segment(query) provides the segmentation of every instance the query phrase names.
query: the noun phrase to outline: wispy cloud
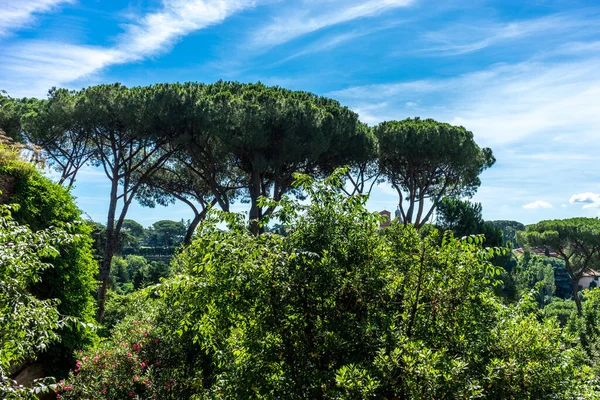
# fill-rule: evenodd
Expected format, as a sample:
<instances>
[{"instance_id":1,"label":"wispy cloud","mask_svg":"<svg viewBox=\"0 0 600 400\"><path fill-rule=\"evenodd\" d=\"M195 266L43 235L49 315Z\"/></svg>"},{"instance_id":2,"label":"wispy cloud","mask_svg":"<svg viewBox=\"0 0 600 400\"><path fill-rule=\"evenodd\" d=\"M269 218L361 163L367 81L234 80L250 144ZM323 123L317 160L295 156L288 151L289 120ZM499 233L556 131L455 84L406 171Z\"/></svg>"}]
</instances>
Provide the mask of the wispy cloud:
<instances>
[{"instance_id":1,"label":"wispy cloud","mask_svg":"<svg viewBox=\"0 0 600 400\"><path fill-rule=\"evenodd\" d=\"M35 14L45 13L51 11L61 4L67 3L71 3L75 0L3 0L1 7L0 18L0 37L8 35L24 27L30 26L35 18Z\"/></svg>"},{"instance_id":2,"label":"wispy cloud","mask_svg":"<svg viewBox=\"0 0 600 400\"><path fill-rule=\"evenodd\" d=\"M597 28L597 19L585 18L580 15L573 15L557 14L533 19L503 23L454 24L442 30L428 33L424 37L427 41L435 43L432 47L426 47L420 51L451 56L460 55L477 51L506 42L547 34L553 36L569 31L586 27Z\"/></svg>"},{"instance_id":3,"label":"wispy cloud","mask_svg":"<svg viewBox=\"0 0 600 400\"><path fill-rule=\"evenodd\" d=\"M312 32L361 18L373 17L393 9L411 5L415 0L371 0L367 1L345 0L334 0L324 1L304 0L302 7L295 7L291 10L287 10L285 15L278 15L268 24L254 33L251 40L251 45L256 48L267 48L282 44Z\"/></svg>"},{"instance_id":4,"label":"wispy cloud","mask_svg":"<svg viewBox=\"0 0 600 400\"><path fill-rule=\"evenodd\" d=\"M524 209L528 209L547 208L552 208L552 205L549 203L545 201L538 200L524 205L523 206Z\"/></svg>"},{"instance_id":5,"label":"wispy cloud","mask_svg":"<svg viewBox=\"0 0 600 400\"><path fill-rule=\"evenodd\" d=\"M24 95L39 96L52 86L64 85L82 78L90 76L109 66L138 61L161 53L172 47L174 43L189 33L220 23L229 16L246 8L254 6L255 2L244 0L165 0L161 9L140 17L138 21L123 26L124 32L116 38L116 45L109 47L96 47L44 41L33 41L21 43L5 50L0 57L0 78L0 87L15 95Z\"/></svg>"},{"instance_id":6,"label":"wispy cloud","mask_svg":"<svg viewBox=\"0 0 600 400\"><path fill-rule=\"evenodd\" d=\"M584 209L596 208L600 208L600 194L593 193L589 192L583 193L575 194L569 199L569 203L574 204L583 204Z\"/></svg>"},{"instance_id":7,"label":"wispy cloud","mask_svg":"<svg viewBox=\"0 0 600 400\"><path fill-rule=\"evenodd\" d=\"M399 25L402 21L395 21L394 23L379 25L375 27L363 29L355 29L351 31L333 35L325 38L317 40L295 53L277 63L280 64L301 57L316 53L328 51L359 38L367 36L381 31L390 29Z\"/></svg>"},{"instance_id":8,"label":"wispy cloud","mask_svg":"<svg viewBox=\"0 0 600 400\"><path fill-rule=\"evenodd\" d=\"M580 141L587 136L595 136L600 129L600 116L596 104L600 94L600 59L592 55L582 60L549 62L527 61L515 64L501 64L483 70L445 79L433 79L354 87L329 94L351 106L358 111L364 121L372 124L388 119L399 119L421 114L422 117L430 117L461 125L472 131L487 144L511 143L536 133L578 131ZM380 103L387 106L374 108L371 105Z\"/></svg>"},{"instance_id":9,"label":"wispy cloud","mask_svg":"<svg viewBox=\"0 0 600 400\"><path fill-rule=\"evenodd\" d=\"M9 91L10 95L27 96L39 96L44 94L49 88L71 82L93 74L109 65L117 63L123 58L123 54L118 50L88 46L50 43L43 41L32 41L23 46L12 48L0 55L0 87Z\"/></svg>"},{"instance_id":10,"label":"wispy cloud","mask_svg":"<svg viewBox=\"0 0 600 400\"><path fill-rule=\"evenodd\" d=\"M124 61L130 61L156 54L169 49L175 41L190 33L222 22L231 15L255 5L255 1L241 0L172 0L163 2L163 8L159 11L145 15L137 23L125 25L125 33L120 36L116 48L129 56Z\"/></svg>"}]
</instances>

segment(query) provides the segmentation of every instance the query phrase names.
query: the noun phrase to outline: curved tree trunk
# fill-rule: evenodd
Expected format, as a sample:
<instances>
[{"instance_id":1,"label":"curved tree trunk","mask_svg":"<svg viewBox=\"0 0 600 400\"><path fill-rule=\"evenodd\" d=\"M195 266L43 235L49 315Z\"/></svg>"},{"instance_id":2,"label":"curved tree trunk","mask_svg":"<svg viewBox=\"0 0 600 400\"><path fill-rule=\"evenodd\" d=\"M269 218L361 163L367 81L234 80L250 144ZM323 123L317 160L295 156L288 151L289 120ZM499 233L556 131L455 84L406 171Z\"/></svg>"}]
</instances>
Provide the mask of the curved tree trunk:
<instances>
[{"instance_id":1,"label":"curved tree trunk","mask_svg":"<svg viewBox=\"0 0 600 400\"><path fill-rule=\"evenodd\" d=\"M261 213L262 211L258 204L258 199L261 195L261 181L260 174L254 170L251 177L250 188L249 192L251 199L251 207L249 215L250 225L250 229L253 234L257 236L259 235L261 230L259 226L259 222L262 216Z\"/></svg>"},{"instance_id":2,"label":"curved tree trunk","mask_svg":"<svg viewBox=\"0 0 600 400\"><path fill-rule=\"evenodd\" d=\"M196 213L194 218L191 222L189 227L188 228L183 242L185 246L189 246L191 244L192 238L199 223L204 219L205 213L206 212L201 212L203 213Z\"/></svg>"}]
</instances>

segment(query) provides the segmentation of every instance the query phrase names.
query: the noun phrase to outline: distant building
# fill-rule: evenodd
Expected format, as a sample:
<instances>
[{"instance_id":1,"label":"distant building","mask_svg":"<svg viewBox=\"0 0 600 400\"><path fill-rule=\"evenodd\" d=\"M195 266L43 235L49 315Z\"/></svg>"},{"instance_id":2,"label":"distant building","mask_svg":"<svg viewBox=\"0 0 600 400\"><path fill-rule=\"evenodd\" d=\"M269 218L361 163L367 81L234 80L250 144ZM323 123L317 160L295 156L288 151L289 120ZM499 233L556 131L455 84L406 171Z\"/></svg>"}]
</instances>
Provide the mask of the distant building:
<instances>
[{"instance_id":1,"label":"distant building","mask_svg":"<svg viewBox=\"0 0 600 400\"><path fill-rule=\"evenodd\" d=\"M390 226L391 224L391 215L390 211L384 210L380 212L381 218L382 216L382 220L380 223L380 228L385 228Z\"/></svg>"},{"instance_id":2,"label":"distant building","mask_svg":"<svg viewBox=\"0 0 600 400\"><path fill-rule=\"evenodd\" d=\"M532 254L539 256L558 258L559 256L558 254L554 252L550 252L546 249L542 248L532 248L528 251ZM516 248L515 250L514 248L514 253L518 254L519 255L523 255L526 250L522 248Z\"/></svg>"},{"instance_id":3,"label":"distant building","mask_svg":"<svg viewBox=\"0 0 600 400\"><path fill-rule=\"evenodd\" d=\"M590 269L583 274L582 278L578 281L578 285L583 289L589 289L600 286L599 285L599 281L600 275L597 271L593 270Z\"/></svg>"}]
</instances>

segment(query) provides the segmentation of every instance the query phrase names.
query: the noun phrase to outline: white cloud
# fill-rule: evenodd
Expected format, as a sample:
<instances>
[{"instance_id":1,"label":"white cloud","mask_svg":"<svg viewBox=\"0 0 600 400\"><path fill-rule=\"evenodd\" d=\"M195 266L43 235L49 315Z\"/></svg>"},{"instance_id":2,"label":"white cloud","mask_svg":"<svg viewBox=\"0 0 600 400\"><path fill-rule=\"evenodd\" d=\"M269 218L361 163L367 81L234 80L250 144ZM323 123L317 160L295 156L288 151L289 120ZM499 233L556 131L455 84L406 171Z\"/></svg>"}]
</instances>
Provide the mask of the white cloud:
<instances>
[{"instance_id":1,"label":"white cloud","mask_svg":"<svg viewBox=\"0 0 600 400\"><path fill-rule=\"evenodd\" d=\"M547 208L552 208L552 205L549 203L545 201L538 200L524 205L523 206L524 209L528 209Z\"/></svg>"},{"instance_id":2,"label":"white cloud","mask_svg":"<svg viewBox=\"0 0 600 400\"><path fill-rule=\"evenodd\" d=\"M105 67L115 63L123 58L123 54L118 50L76 45L51 43L40 41L33 41L17 48L13 48L0 55L0 87L5 88L12 96L39 96L44 94L49 88L70 82L93 74Z\"/></svg>"},{"instance_id":3,"label":"white cloud","mask_svg":"<svg viewBox=\"0 0 600 400\"><path fill-rule=\"evenodd\" d=\"M42 96L51 86L61 86L96 73L109 66L137 61L156 55L167 50L178 40L190 33L221 22L229 16L254 5L254 1L240 0L164 0L162 9L142 16L137 22L125 25L123 33L117 37L116 44L111 47L100 47L84 46L65 43L44 41L32 41L21 43L5 50L0 56L0 80L0 86L14 96Z\"/></svg>"},{"instance_id":4,"label":"white cloud","mask_svg":"<svg viewBox=\"0 0 600 400\"><path fill-rule=\"evenodd\" d=\"M596 104L600 94L600 58L591 57L576 61L550 62L530 61L514 64L502 64L483 70L445 79L433 79L353 87L329 94L356 110L367 123L375 123L390 119L402 119L415 114L407 104L417 102L423 112L421 117L429 117L464 126L473 132L486 145L511 143L540 132L578 132L578 140L584 139L586 134L592 138L600 128L600 116ZM372 108L373 103L387 103L386 107Z\"/></svg>"},{"instance_id":5,"label":"white cloud","mask_svg":"<svg viewBox=\"0 0 600 400\"><path fill-rule=\"evenodd\" d=\"M14 31L30 25L34 19L34 15L51 11L58 6L64 3L71 3L75 0L2 0L0 16L0 37L8 35Z\"/></svg>"},{"instance_id":6,"label":"white cloud","mask_svg":"<svg viewBox=\"0 0 600 400\"><path fill-rule=\"evenodd\" d=\"M274 46L290 41L306 34L339 24L362 18L373 17L393 9L411 5L415 0L371 0L367 1L347 0L335 0L326 2L304 1L303 7L295 7L285 15L276 16L271 23L255 32L251 40L251 45L256 48L266 48Z\"/></svg>"},{"instance_id":7,"label":"white cloud","mask_svg":"<svg viewBox=\"0 0 600 400\"><path fill-rule=\"evenodd\" d=\"M589 192L583 193L575 194L569 199L569 203L574 204L584 204L583 207L585 209L596 208L600 208L600 194L593 193Z\"/></svg>"},{"instance_id":8,"label":"white cloud","mask_svg":"<svg viewBox=\"0 0 600 400\"><path fill-rule=\"evenodd\" d=\"M125 26L126 32L119 37L119 42L117 49L127 54L129 59L125 58L125 61L130 61L156 54L169 48L177 40L190 33L224 21L229 16L247 8L254 6L255 2L246 0L164 0L163 9L157 12L147 14L141 18L139 22Z\"/></svg>"}]
</instances>

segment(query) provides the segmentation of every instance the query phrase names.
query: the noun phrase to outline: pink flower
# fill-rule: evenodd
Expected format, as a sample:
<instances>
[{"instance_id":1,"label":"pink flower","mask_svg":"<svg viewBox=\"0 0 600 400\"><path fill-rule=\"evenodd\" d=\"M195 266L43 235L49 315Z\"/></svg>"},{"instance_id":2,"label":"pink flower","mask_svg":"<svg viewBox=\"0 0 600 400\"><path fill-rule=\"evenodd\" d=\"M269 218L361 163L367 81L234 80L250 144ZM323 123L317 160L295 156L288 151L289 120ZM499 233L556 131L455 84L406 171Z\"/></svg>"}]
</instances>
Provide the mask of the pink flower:
<instances>
[{"instance_id":1,"label":"pink flower","mask_svg":"<svg viewBox=\"0 0 600 400\"><path fill-rule=\"evenodd\" d=\"M134 393L133 392L129 392L129 396L132 397L134 396Z\"/></svg>"},{"instance_id":2,"label":"pink flower","mask_svg":"<svg viewBox=\"0 0 600 400\"><path fill-rule=\"evenodd\" d=\"M156 340L155 338L155 342L157 345L160 341L161 340L157 338Z\"/></svg>"},{"instance_id":3,"label":"pink flower","mask_svg":"<svg viewBox=\"0 0 600 400\"><path fill-rule=\"evenodd\" d=\"M134 351L136 351L140 349L141 349L142 346L136 343L132 345L134 346L133 347Z\"/></svg>"},{"instance_id":4,"label":"pink flower","mask_svg":"<svg viewBox=\"0 0 600 400\"><path fill-rule=\"evenodd\" d=\"M134 381L137 382L139 381L139 377L137 376L138 375L134 376Z\"/></svg>"},{"instance_id":5,"label":"pink flower","mask_svg":"<svg viewBox=\"0 0 600 400\"><path fill-rule=\"evenodd\" d=\"M61 398L62 397L58 392L56 395L56 398Z\"/></svg>"},{"instance_id":6,"label":"pink flower","mask_svg":"<svg viewBox=\"0 0 600 400\"><path fill-rule=\"evenodd\" d=\"M128 353L127 357L128 355L128 357L132 357L132 353Z\"/></svg>"},{"instance_id":7,"label":"pink flower","mask_svg":"<svg viewBox=\"0 0 600 400\"><path fill-rule=\"evenodd\" d=\"M93 361L96 362L98 361L98 356L96 356L98 355L94 356Z\"/></svg>"},{"instance_id":8,"label":"pink flower","mask_svg":"<svg viewBox=\"0 0 600 400\"><path fill-rule=\"evenodd\" d=\"M140 366L142 369L146 367L146 365L143 361L140 365Z\"/></svg>"},{"instance_id":9,"label":"pink flower","mask_svg":"<svg viewBox=\"0 0 600 400\"><path fill-rule=\"evenodd\" d=\"M160 365L161 364L160 360L156 362L155 365Z\"/></svg>"},{"instance_id":10,"label":"pink flower","mask_svg":"<svg viewBox=\"0 0 600 400\"><path fill-rule=\"evenodd\" d=\"M107 389L105 388L103 388L103 393L107 393Z\"/></svg>"}]
</instances>

